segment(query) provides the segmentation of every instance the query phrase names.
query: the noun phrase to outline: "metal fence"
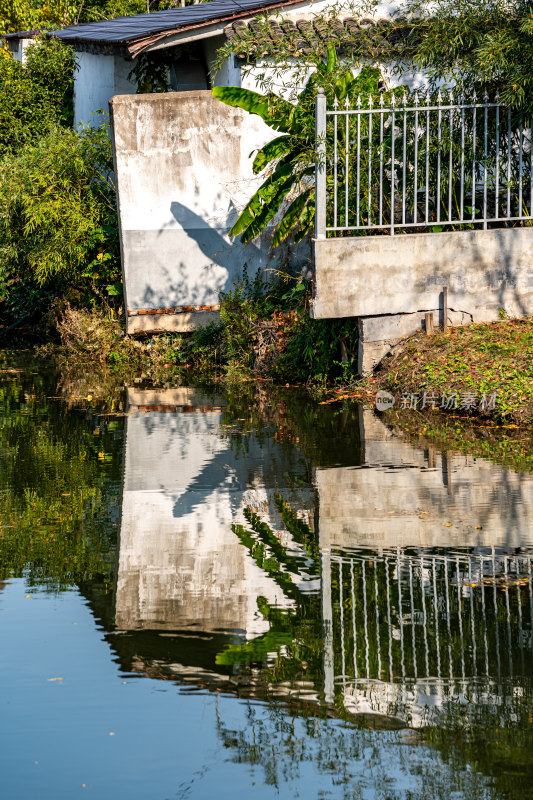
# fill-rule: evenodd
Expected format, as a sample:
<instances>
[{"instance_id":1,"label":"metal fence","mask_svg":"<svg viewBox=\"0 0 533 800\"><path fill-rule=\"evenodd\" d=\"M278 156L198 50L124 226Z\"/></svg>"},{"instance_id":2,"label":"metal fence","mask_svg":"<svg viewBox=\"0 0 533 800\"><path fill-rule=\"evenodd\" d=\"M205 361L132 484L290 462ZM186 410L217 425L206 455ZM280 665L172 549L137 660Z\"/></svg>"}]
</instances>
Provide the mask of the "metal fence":
<instances>
[{"instance_id":1,"label":"metal fence","mask_svg":"<svg viewBox=\"0 0 533 800\"><path fill-rule=\"evenodd\" d=\"M476 97L455 99L452 93L422 96L417 93L392 98L388 105L382 97L376 105L371 97L363 102L359 96L354 109L347 100L344 109L335 101L334 109L327 109L324 92L320 89L316 102L316 238L353 232L391 234L400 230L407 233L422 229L430 232L516 225L532 220L533 184L531 121L486 96L481 103Z\"/></svg>"}]
</instances>

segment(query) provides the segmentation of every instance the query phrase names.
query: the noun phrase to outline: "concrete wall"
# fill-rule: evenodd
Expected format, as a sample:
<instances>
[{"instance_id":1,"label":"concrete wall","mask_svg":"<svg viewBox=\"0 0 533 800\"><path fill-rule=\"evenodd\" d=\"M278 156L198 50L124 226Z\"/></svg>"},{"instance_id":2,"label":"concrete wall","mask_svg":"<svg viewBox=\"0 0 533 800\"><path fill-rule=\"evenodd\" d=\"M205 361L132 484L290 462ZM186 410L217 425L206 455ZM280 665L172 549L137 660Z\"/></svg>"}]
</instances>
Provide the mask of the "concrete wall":
<instances>
[{"instance_id":1,"label":"concrete wall","mask_svg":"<svg viewBox=\"0 0 533 800\"><path fill-rule=\"evenodd\" d=\"M442 301L442 288L448 285L448 307L454 311L469 314L474 321L491 321L497 319L501 308L510 316L523 316L533 313L533 227L521 228L387 236L368 236L315 240L316 294L313 304L314 318L331 318L352 316L409 313L440 308Z\"/></svg>"},{"instance_id":2,"label":"concrete wall","mask_svg":"<svg viewBox=\"0 0 533 800\"><path fill-rule=\"evenodd\" d=\"M210 321L198 307L218 308L220 291L229 289L241 276L246 264L250 275L271 265L268 237L248 245L229 239L228 232L242 209L262 180L252 174L250 153L271 139L273 134L260 118L229 107L212 97L209 91L114 97L111 102L116 166L128 326L129 332L146 328L184 330L202 320ZM178 313L149 315L145 312L177 309Z\"/></svg>"},{"instance_id":3,"label":"concrete wall","mask_svg":"<svg viewBox=\"0 0 533 800\"><path fill-rule=\"evenodd\" d=\"M448 286L447 322L451 325L496 321L503 311L510 317L521 317L533 314L533 227L520 228L387 236L367 236L314 240L316 289L311 315L317 318L359 317L359 372L363 375L369 374L403 337L411 335L422 328L425 312L433 312L435 326L443 323L443 287Z\"/></svg>"},{"instance_id":4,"label":"concrete wall","mask_svg":"<svg viewBox=\"0 0 533 800\"><path fill-rule=\"evenodd\" d=\"M103 55L77 51L76 56L78 67L75 77L74 100L74 124L99 126L102 122L102 116L96 112L102 109L107 117L109 99L116 94L136 94L136 85L127 78L133 67L133 61L128 61L119 55Z\"/></svg>"}]
</instances>

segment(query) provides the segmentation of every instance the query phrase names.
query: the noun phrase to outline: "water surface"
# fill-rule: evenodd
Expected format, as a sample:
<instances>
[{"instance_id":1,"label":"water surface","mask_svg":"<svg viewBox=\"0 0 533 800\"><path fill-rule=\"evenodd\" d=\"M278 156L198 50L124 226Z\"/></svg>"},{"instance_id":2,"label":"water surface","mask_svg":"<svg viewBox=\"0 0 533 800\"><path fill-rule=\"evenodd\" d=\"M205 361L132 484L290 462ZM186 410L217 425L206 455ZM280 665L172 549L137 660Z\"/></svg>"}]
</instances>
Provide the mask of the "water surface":
<instances>
[{"instance_id":1,"label":"water surface","mask_svg":"<svg viewBox=\"0 0 533 800\"><path fill-rule=\"evenodd\" d=\"M111 412L90 401L64 403L54 374L11 360L0 374L0 674L0 756L4 797L71 798L84 793L100 798L412 798L520 798L532 796L532 526L533 476L465 454L415 446L392 431L372 412L353 406L336 410L295 392L226 394L199 389L126 389L119 408Z\"/></svg>"}]
</instances>

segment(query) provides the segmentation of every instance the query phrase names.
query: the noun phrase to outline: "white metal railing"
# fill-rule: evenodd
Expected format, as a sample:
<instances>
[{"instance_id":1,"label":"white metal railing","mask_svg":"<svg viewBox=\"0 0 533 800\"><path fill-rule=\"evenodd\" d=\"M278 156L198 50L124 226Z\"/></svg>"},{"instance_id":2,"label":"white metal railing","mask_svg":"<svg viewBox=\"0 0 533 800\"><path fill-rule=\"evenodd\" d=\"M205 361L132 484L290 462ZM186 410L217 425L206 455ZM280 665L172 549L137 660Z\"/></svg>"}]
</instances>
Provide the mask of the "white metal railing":
<instances>
[{"instance_id":1,"label":"white metal railing","mask_svg":"<svg viewBox=\"0 0 533 800\"><path fill-rule=\"evenodd\" d=\"M393 234L397 231L435 230L499 227L509 224L515 225L532 220L533 192L533 172L530 121L496 101L459 98L456 103L452 92L435 96L404 93L402 97L392 97L390 102L357 99L354 109L347 100L343 109L336 100L333 109L327 109L325 93L320 88L316 101L316 217L315 230L317 238L351 232Z\"/></svg>"}]
</instances>

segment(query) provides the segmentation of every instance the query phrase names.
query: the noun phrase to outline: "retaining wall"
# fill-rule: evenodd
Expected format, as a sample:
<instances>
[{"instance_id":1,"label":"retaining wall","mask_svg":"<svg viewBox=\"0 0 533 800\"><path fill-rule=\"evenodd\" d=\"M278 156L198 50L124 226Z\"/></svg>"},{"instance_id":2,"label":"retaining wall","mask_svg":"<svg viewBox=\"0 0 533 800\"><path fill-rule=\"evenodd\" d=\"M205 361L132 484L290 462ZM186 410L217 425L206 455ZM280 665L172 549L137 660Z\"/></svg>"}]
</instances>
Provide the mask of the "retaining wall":
<instances>
[{"instance_id":1,"label":"retaining wall","mask_svg":"<svg viewBox=\"0 0 533 800\"><path fill-rule=\"evenodd\" d=\"M316 289L311 312L317 318L360 317L359 369L362 374L367 374L400 339L420 329L425 312L434 312L435 323L443 324L443 286L448 288L448 323L456 325L497 320L503 312L510 317L521 317L533 314L533 227L386 236L365 236L314 240Z\"/></svg>"}]
</instances>

